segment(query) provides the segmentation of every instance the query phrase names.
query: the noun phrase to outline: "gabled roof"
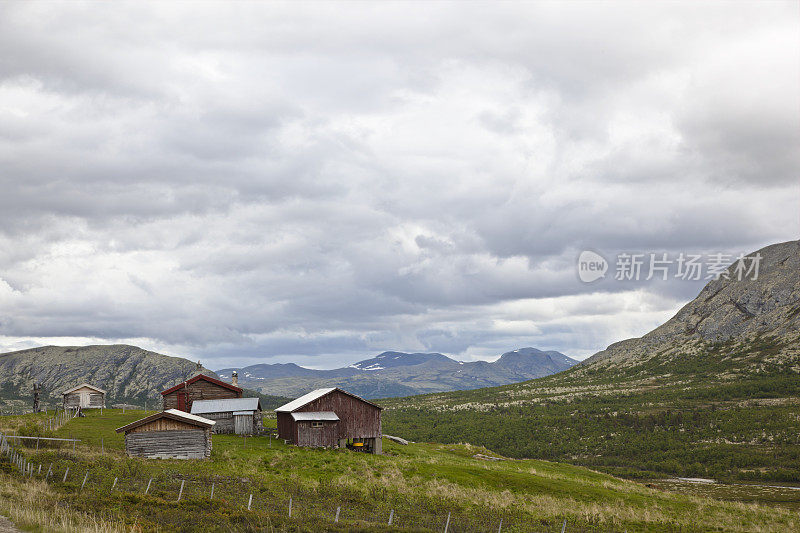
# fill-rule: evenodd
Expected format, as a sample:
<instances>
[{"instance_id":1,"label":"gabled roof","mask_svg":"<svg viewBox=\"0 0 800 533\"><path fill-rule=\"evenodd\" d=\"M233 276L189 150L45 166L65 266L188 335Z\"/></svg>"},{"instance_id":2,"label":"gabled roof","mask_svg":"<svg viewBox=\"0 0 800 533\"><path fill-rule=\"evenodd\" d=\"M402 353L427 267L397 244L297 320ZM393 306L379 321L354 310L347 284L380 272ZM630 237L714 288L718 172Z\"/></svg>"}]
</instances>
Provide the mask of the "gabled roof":
<instances>
[{"instance_id":1,"label":"gabled roof","mask_svg":"<svg viewBox=\"0 0 800 533\"><path fill-rule=\"evenodd\" d=\"M64 394L68 394L77 390L84 387L90 388L104 394L106 393L106 391L95 386L91 385L87 383L82 384L67 390L62 393L62 395Z\"/></svg>"},{"instance_id":2,"label":"gabled roof","mask_svg":"<svg viewBox=\"0 0 800 533\"><path fill-rule=\"evenodd\" d=\"M325 412L301 412L291 413L292 419L296 421L338 421L340 420L336 413L331 411Z\"/></svg>"},{"instance_id":3,"label":"gabled roof","mask_svg":"<svg viewBox=\"0 0 800 533\"><path fill-rule=\"evenodd\" d=\"M338 391L342 393L364 402L377 408L382 409L381 407L358 396L350 393L339 388L336 387L332 388L321 388L310 392L274 410L277 412L292 412L315 400L327 395L334 391Z\"/></svg>"},{"instance_id":4,"label":"gabled roof","mask_svg":"<svg viewBox=\"0 0 800 533\"><path fill-rule=\"evenodd\" d=\"M194 383L200 379L229 389L241 393L242 389L231 384L219 380L203 374L199 374L191 378L172 387L161 392L162 395L166 395L185 387L190 384Z\"/></svg>"},{"instance_id":5,"label":"gabled roof","mask_svg":"<svg viewBox=\"0 0 800 533\"><path fill-rule=\"evenodd\" d=\"M238 398L234 399L202 400L196 400L192 402L191 411L192 414L200 414L226 412L246 411L253 412L251 411L261 410L261 406L259 398Z\"/></svg>"},{"instance_id":6,"label":"gabled roof","mask_svg":"<svg viewBox=\"0 0 800 533\"><path fill-rule=\"evenodd\" d=\"M166 418L190 424L203 428L210 428L217 422L202 417L190 414L174 409L170 409L146 417L138 420L127 425L116 429L118 433L128 431L162 418Z\"/></svg>"}]
</instances>

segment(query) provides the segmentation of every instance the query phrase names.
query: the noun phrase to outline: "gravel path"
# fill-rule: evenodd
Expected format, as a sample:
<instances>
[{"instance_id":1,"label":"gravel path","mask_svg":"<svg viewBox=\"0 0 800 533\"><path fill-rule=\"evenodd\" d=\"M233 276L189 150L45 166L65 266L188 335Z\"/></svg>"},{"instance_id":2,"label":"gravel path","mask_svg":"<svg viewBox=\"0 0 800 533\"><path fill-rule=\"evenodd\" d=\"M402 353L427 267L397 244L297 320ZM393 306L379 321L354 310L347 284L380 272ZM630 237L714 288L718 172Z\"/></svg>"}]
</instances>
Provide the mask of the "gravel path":
<instances>
[{"instance_id":1,"label":"gravel path","mask_svg":"<svg viewBox=\"0 0 800 533\"><path fill-rule=\"evenodd\" d=\"M4 517L0 515L0 533L21 533L21 531L15 527L11 521Z\"/></svg>"}]
</instances>

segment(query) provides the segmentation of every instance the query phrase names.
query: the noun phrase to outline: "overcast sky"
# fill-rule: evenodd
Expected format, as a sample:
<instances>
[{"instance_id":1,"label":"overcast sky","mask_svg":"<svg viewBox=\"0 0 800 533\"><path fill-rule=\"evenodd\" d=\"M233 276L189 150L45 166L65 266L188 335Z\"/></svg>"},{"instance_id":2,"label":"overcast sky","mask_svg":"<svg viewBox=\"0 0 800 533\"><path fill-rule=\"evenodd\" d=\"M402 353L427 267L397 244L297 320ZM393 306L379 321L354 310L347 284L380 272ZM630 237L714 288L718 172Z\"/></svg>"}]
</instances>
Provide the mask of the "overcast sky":
<instances>
[{"instance_id":1,"label":"overcast sky","mask_svg":"<svg viewBox=\"0 0 800 533\"><path fill-rule=\"evenodd\" d=\"M210 368L266 362L294 361L312 367L337 367L388 350L441 352L463 360L488 359L526 345L584 358L618 340L643 334L670 317L702 288L703 281L620 282L607 278L591 284L579 282L575 268L579 252L588 248L613 261L616 253L744 253L800 235L800 12L797 2L472 3L81 3L5 2L0 4L0 352L44 344L126 343L203 361Z\"/></svg>"}]
</instances>

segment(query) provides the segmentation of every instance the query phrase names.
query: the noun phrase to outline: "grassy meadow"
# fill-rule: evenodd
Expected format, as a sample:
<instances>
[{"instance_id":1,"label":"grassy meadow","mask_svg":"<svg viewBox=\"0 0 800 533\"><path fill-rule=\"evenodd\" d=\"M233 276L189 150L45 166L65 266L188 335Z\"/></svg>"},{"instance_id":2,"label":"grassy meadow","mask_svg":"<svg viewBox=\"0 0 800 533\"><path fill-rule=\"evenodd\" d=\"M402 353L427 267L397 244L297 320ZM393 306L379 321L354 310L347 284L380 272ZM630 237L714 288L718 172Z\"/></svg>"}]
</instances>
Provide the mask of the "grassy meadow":
<instances>
[{"instance_id":1,"label":"grassy meadow","mask_svg":"<svg viewBox=\"0 0 800 533\"><path fill-rule=\"evenodd\" d=\"M798 514L787 510L668 492L576 466L537 460L484 460L474 455L496 456L490 450L465 444L413 444L403 446L384 439L384 455L376 456L343 450L301 449L264 437L213 436L213 457L206 461L143 460L125 457L122 437L113 430L144 415L144 412L88 411L85 418L72 419L54 433L58 436L82 439L77 446L19 448L35 466L34 476L24 481L6 462L1 469L0 511L22 526L43 531L386 531L443 531L449 513L449 532L497 531L502 522L502 532L560 531L565 519L568 531L786 531L800 529ZM46 417L40 414L0 418L0 432L28 431ZM43 479L51 464L54 474L46 484ZM333 520L339 507L339 523ZM391 513L394 525L387 525Z\"/></svg>"}]
</instances>

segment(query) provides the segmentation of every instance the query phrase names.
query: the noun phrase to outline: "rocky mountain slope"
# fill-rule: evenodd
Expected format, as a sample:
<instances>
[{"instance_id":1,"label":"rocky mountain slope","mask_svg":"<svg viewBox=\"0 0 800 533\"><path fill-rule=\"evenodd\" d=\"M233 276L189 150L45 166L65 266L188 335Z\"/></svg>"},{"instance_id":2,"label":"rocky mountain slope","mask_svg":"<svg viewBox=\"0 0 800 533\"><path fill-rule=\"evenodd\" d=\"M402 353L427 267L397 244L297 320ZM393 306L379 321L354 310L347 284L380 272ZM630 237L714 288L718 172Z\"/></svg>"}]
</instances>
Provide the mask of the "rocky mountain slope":
<instances>
[{"instance_id":1,"label":"rocky mountain slope","mask_svg":"<svg viewBox=\"0 0 800 533\"><path fill-rule=\"evenodd\" d=\"M158 405L161 391L193 375L197 369L197 364L184 358L168 356L127 345L93 345L76 347L48 346L0 354L0 404L15 404L30 408L32 395L31 389L34 382L43 383L41 401L51 406L60 403L62 391L84 382L96 385L107 391L107 406L116 403L131 403L142 406L147 399L149 406ZM211 370L201 368L202 373L217 377Z\"/></svg>"},{"instance_id":2,"label":"rocky mountain slope","mask_svg":"<svg viewBox=\"0 0 800 533\"><path fill-rule=\"evenodd\" d=\"M304 368L293 364L262 364L239 368L227 368L216 372L226 380L234 370L238 371L241 384L265 393L287 396L295 396L317 387L338 386L368 398L392 397L443 391L472 389L518 382L559 372L578 363L574 360L556 351L543 352L534 348L524 348L503 354L496 362L460 362L439 353L422 353L384 352L373 358L358 362L348 367L330 370L316 370Z\"/></svg>"},{"instance_id":3,"label":"rocky mountain slope","mask_svg":"<svg viewBox=\"0 0 800 533\"><path fill-rule=\"evenodd\" d=\"M709 282L695 299L685 305L672 319L640 338L625 340L614 344L584 361L582 367L598 363L630 365L658 354L662 358L681 351L695 353L703 343L751 339L761 335L781 340L787 347L781 353L790 351L800 337L800 241L791 241L769 246L748 255L748 261L757 254L761 256L758 278L744 277L740 281L735 272L735 263L728 268L726 276Z\"/></svg>"},{"instance_id":4,"label":"rocky mountain slope","mask_svg":"<svg viewBox=\"0 0 800 533\"><path fill-rule=\"evenodd\" d=\"M566 461L625 476L659 478L677 476L750 481L779 481L800 483L800 269L800 241L794 241L763 247L759 278L738 280L729 269L729 278L712 281L669 321L642 337L616 343L569 370L543 378L499 387L384 400L384 431L417 441L466 442L483 445L506 455Z\"/></svg>"}]
</instances>

